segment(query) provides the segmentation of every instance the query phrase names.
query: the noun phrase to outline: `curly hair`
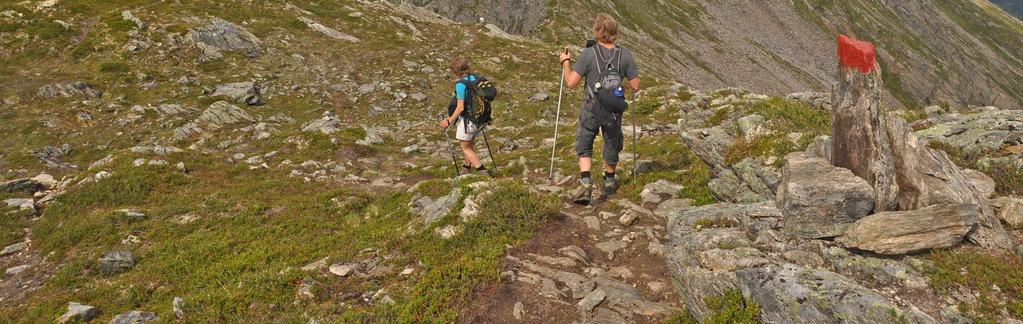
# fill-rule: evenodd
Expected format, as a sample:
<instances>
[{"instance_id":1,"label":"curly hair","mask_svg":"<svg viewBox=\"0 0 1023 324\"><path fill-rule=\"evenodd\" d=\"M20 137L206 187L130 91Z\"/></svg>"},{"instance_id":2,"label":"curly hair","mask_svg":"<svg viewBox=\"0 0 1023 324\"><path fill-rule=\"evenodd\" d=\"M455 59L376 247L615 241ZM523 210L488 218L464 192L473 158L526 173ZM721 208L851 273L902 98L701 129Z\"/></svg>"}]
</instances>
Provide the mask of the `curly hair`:
<instances>
[{"instance_id":1,"label":"curly hair","mask_svg":"<svg viewBox=\"0 0 1023 324\"><path fill-rule=\"evenodd\" d=\"M593 36L599 41L605 43L614 43L618 38L618 24L613 17L607 14L599 14L595 19L593 25Z\"/></svg>"}]
</instances>

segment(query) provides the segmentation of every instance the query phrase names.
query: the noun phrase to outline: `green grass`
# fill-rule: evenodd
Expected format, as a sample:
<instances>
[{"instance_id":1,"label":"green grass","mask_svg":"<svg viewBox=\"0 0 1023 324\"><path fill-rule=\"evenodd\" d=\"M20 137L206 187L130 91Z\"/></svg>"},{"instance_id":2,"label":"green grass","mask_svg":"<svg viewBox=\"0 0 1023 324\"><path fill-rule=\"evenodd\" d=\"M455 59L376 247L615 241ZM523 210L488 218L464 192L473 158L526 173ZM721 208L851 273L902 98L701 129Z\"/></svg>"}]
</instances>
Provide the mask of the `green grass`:
<instances>
[{"instance_id":1,"label":"green grass","mask_svg":"<svg viewBox=\"0 0 1023 324\"><path fill-rule=\"evenodd\" d=\"M70 300L103 308L105 318L134 308L170 315L170 300L177 295L186 298L189 321L220 322L247 317L261 321L304 321L309 318L395 322L448 321L456 320L458 307L474 286L497 279L499 264L507 246L524 241L558 209L557 198L534 194L517 182L502 182L481 206L490 211L467 225L464 232L452 240L443 240L433 233L433 227L456 223L458 208L436 225L412 233L404 230L419 220L407 211L410 193L375 193L356 188L325 187L272 173L250 171L244 167L224 169L215 161L200 159L191 163L192 174L186 177L170 168L113 166L114 176L70 191L48 207L41 219L32 225L34 243L62 264L43 288L31 295L24 306L5 309L0 321L48 321L60 315ZM386 262L399 270L406 265L416 265L418 274L406 279L393 275L373 280L340 279L328 274L306 274L296 268L323 257L338 261L362 259L359 252L367 248L381 249L383 256L395 252L395 258ZM130 272L108 277L96 274L97 259L108 250L131 250L140 261ZM398 302L395 306L354 304L338 314L337 297L344 292L373 290L383 288ZM322 295L316 300L295 302L296 283L309 276L320 282ZM147 220L129 222L112 211L123 208L135 209L148 214ZM200 217L196 222L182 225L173 222L178 216L191 213ZM140 245L123 246L119 241L130 233L143 239ZM440 180L421 188L429 192L451 190ZM20 224L15 232L4 232L3 241L19 241ZM461 184L467 194L468 182Z\"/></svg>"},{"instance_id":2,"label":"green grass","mask_svg":"<svg viewBox=\"0 0 1023 324\"><path fill-rule=\"evenodd\" d=\"M1001 320L1000 313L1004 311L1016 318L1023 317L1023 264L1018 257L1011 255L994 256L980 252L956 250L942 250L931 253L930 257L934 262L934 267L927 272L927 276L932 286L940 293L958 292L960 288L965 288L977 296L976 302L958 305L959 310L973 317L980 323L995 323Z\"/></svg>"},{"instance_id":3,"label":"green grass","mask_svg":"<svg viewBox=\"0 0 1023 324\"><path fill-rule=\"evenodd\" d=\"M830 134L831 121L829 115L804 104L779 98L775 98L758 103L749 108L749 113L762 115L767 121L766 127L771 130L772 134L758 137L749 141L744 138L737 138L726 151L725 156L726 163L731 165L739 162L746 158L768 156L783 157L788 154L797 151L802 150L818 136ZM797 141L793 141L788 137L792 132L801 134Z\"/></svg>"},{"instance_id":4,"label":"green grass","mask_svg":"<svg viewBox=\"0 0 1023 324\"><path fill-rule=\"evenodd\" d=\"M708 297L704 300L712 313L705 321L705 323L719 324L734 323L759 323L760 306L754 302L744 297L740 291L734 289L726 291L722 296L712 296Z\"/></svg>"},{"instance_id":5,"label":"green grass","mask_svg":"<svg viewBox=\"0 0 1023 324\"><path fill-rule=\"evenodd\" d=\"M1011 162L1007 162L979 163L983 158L1000 156L1001 152L988 150L972 153L972 154L953 146L937 141L933 141L928 143L929 148L945 151L954 163L961 168L965 168L974 169L986 173L995 180L996 192L1001 195L1023 195L1023 170L1014 166Z\"/></svg>"}]
</instances>

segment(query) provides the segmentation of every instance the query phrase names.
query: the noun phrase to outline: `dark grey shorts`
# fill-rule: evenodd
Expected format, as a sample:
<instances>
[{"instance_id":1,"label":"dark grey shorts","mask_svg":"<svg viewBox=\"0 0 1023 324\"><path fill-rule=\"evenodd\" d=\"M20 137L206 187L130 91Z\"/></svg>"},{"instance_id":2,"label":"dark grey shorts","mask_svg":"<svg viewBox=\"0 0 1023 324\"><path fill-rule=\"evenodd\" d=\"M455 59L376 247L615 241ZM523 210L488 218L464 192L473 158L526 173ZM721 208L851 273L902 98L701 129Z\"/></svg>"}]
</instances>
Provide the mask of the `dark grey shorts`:
<instances>
[{"instance_id":1,"label":"dark grey shorts","mask_svg":"<svg viewBox=\"0 0 1023 324\"><path fill-rule=\"evenodd\" d=\"M593 153L593 143L598 133L602 134L604 140L603 149L603 158L605 163L609 165L616 165L619 160L619 154L623 148L623 136L621 118L621 114L612 114L606 118L599 118L592 113L593 105L591 102L585 102L580 112L578 132L575 144L575 149L579 157L592 157Z\"/></svg>"}]
</instances>

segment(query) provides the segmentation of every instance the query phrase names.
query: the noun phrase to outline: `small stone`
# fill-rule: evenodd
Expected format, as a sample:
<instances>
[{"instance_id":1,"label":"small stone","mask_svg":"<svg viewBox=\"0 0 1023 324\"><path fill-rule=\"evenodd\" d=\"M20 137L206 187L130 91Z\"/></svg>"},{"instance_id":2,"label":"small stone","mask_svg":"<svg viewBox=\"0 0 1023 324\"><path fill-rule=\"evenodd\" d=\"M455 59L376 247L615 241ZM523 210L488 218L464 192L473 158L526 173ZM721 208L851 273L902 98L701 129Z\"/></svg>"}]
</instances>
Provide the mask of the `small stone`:
<instances>
[{"instance_id":1,"label":"small stone","mask_svg":"<svg viewBox=\"0 0 1023 324\"><path fill-rule=\"evenodd\" d=\"M636 212L635 212L631 210L627 210L627 211L623 213L619 219L619 223L623 225L624 226L629 226L635 223L639 218L639 217Z\"/></svg>"},{"instance_id":2,"label":"small stone","mask_svg":"<svg viewBox=\"0 0 1023 324\"><path fill-rule=\"evenodd\" d=\"M0 256L5 256L19 252L23 250L28 246L25 242L20 242L8 246L6 247L2 250L0 250Z\"/></svg>"},{"instance_id":3,"label":"small stone","mask_svg":"<svg viewBox=\"0 0 1023 324\"><path fill-rule=\"evenodd\" d=\"M540 102L549 100L551 97L551 95L545 92L539 92L530 97L529 100L531 102Z\"/></svg>"},{"instance_id":4,"label":"small stone","mask_svg":"<svg viewBox=\"0 0 1023 324\"><path fill-rule=\"evenodd\" d=\"M342 277L346 277L354 272L354 267L349 264L334 264L329 267L329 272Z\"/></svg>"},{"instance_id":5,"label":"small stone","mask_svg":"<svg viewBox=\"0 0 1023 324\"><path fill-rule=\"evenodd\" d=\"M298 293L299 297L303 299L309 299L307 300L315 299L316 296L315 291L316 287L320 284L317 281L310 278L306 278L301 281L299 286Z\"/></svg>"},{"instance_id":6,"label":"small stone","mask_svg":"<svg viewBox=\"0 0 1023 324\"><path fill-rule=\"evenodd\" d=\"M649 242L648 247L648 253L656 256L663 257L665 253L665 248L663 244L655 243L657 242Z\"/></svg>"},{"instance_id":7,"label":"small stone","mask_svg":"<svg viewBox=\"0 0 1023 324\"><path fill-rule=\"evenodd\" d=\"M614 259L614 253L619 250L623 249L628 246L628 242L623 241L619 240L611 240L613 241L608 241L595 244L595 247L608 254L609 259Z\"/></svg>"},{"instance_id":8,"label":"small stone","mask_svg":"<svg viewBox=\"0 0 1023 324\"><path fill-rule=\"evenodd\" d=\"M172 303L172 308L176 318L180 320L184 319L185 315L184 310L185 304L185 300L181 297L174 297Z\"/></svg>"},{"instance_id":9,"label":"small stone","mask_svg":"<svg viewBox=\"0 0 1023 324\"><path fill-rule=\"evenodd\" d=\"M401 271L400 274L400 275L405 276L412 275L410 274L414 273L415 269L411 267L407 267Z\"/></svg>"},{"instance_id":10,"label":"small stone","mask_svg":"<svg viewBox=\"0 0 1023 324\"><path fill-rule=\"evenodd\" d=\"M587 313L590 312L600 304L607 296L606 292L601 289L595 289L584 297L577 305L578 305L579 310Z\"/></svg>"},{"instance_id":11,"label":"small stone","mask_svg":"<svg viewBox=\"0 0 1023 324\"><path fill-rule=\"evenodd\" d=\"M140 324L152 321L159 320L156 314L152 312L144 312L135 310L137 311L132 311L115 316L110 322L110 324Z\"/></svg>"},{"instance_id":12,"label":"small stone","mask_svg":"<svg viewBox=\"0 0 1023 324\"><path fill-rule=\"evenodd\" d=\"M112 251L106 253L99 261L99 265L98 269L101 274L108 275L112 275L122 273L128 271L134 266L136 261L131 252L125 251Z\"/></svg>"},{"instance_id":13,"label":"small stone","mask_svg":"<svg viewBox=\"0 0 1023 324\"><path fill-rule=\"evenodd\" d=\"M86 322L95 318L100 314L100 310L98 308L74 302L68 302L67 311L56 321L59 323L65 323L74 321L79 322Z\"/></svg>"},{"instance_id":14,"label":"small stone","mask_svg":"<svg viewBox=\"0 0 1023 324\"><path fill-rule=\"evenodd\" d=\"M7 268L5 272L5 275L9 277L9 276L13 276L21 273L30 268L31 268L31 265L23 265Z\"/></svg>"},{"instance_id":15,"label":"small stone","mask_svg":"<svg viewBox=\"0 0 1023 324\"><path fill-rule=\"evenodd\" d=\"M577 246L571 245L559 249L559 252L566 257L587 265L590 263L588 257L587 253L581 248Z\"/></svg>"},{"instance_id":16,"label":"small stone","mask_svg":"<svg viewBox=\"0 0 1023 324\"><path fill-rule=\"evenodd\" d=\"M651 291L655 293L659 293L664 290L664 289L667 285L666 283L658 281L652 281L654 282L649 282L648 281L647 286Z\"/></svg>"},{"instance_id":17,"label":"small stone","mask_svg":"<svg viewBox=\"0 0 1023 324\"><path fill-rule=\"evenodd\" d=\"M583 218L583 220L589 229L595 231L599 231L600 229L600 221L597 217L593 216L587 216Z\"/></svg>"},{"instance_id":18,"label":"small stone","mask_svg":"<svg viewBox=\"0 0 1023 324\"><path fill-rule=\"evenodd\" d=\"M306 265L301 268L302 271L311 272L322 270L322 269L327 268L327 262L329 258L325 257L323 258Z\"/></svg>"},{"instance_id":19,"label":"small stone","mask_svg":"<svg viewBox=\"0 0 1023 324\"><path fill-rule=\"evenodd\" d=\"M559 289L558 289L556 284L553 280L546 278L540 278L540 290L539 294L544 297L558 299L560 299L565 294Z\"/></svg>"},{"instance_id":20,"label":"small stone","mask_svg":"<svg viewBox=\"0 0 1023 324\"><path fill-rule=\"evenodd\" d=\"M609 275L616 278L625 279L632 278L634 275L632 271L628 268L624 266L617 266L612 268L606 273Z\"/></svg>"},{"instance_id":21,"label":"small stone","mask_svg":"<svg viewBox=\"0 0 1023 324\"><path fill-rule=\"evenodd\" d=\"M462 232L463 228L462 226L450 225L445 225L447 226L436 228L435 233L445 240L450 239L456 236Z\"/></svg>"},{"instance_id":22,"label":"small stone","mask_svg":"<svg viewBox=\"0 0 1023 324\"><path fill-rule=\"evenodd\" d=\"M126 219L133 221L141 221L146 219L148 217L143 213L132 210L126 209L122 209L117 211L119 213Z\"/></svg>"},{"instance_id":23,"label":"small stone","mask_svg":"<svg viewBox=\"0 0 1023 324\"><path fill-rule=\"evenodd\" d=\"M522 320L524 316L524 313L523 306L522 302L516 302L513 307L513 317L517 320Z\"/></svg>"}]
</instances>

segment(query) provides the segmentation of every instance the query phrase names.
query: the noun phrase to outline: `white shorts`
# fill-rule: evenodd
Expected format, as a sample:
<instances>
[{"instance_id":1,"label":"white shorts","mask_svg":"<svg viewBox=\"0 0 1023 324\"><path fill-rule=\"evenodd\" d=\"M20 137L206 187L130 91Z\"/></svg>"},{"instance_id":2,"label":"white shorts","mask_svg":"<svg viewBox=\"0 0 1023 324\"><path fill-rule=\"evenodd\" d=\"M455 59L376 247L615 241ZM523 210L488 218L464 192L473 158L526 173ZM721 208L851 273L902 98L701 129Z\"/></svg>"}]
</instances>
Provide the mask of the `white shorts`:
<instances>
[{"instance_id":1,"label":"white shorts","mask_svg":"<svg viewBox=\"0 0 1023 324\"><path fill-rule=\"evenodd\" d=\"M480 128L474 123L465 119L465 118L460 116L456 122L456 139L460 141L473 141L476 137L480 135L482 129Z\"/></svg>"}]
</instances>

